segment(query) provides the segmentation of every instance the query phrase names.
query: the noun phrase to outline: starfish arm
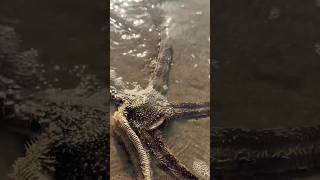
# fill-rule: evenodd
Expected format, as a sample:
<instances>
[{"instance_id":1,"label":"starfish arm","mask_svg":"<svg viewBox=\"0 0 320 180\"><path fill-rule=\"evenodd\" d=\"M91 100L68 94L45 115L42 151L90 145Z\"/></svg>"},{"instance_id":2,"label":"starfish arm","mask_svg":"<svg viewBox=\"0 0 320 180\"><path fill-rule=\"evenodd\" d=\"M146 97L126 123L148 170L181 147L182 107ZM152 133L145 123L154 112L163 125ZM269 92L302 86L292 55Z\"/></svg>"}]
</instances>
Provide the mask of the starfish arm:
<instances>
[{"instance_id":1,"label":"starfish arm","mask_svg":"<svg viewBox=\"0 0 320 180\"><path fill-rule=\"evenodd\" d=\"M312 142L316 142L320 140L320 125L311 127L289 128L267 129L256 130L254 129L234 128L221 128L215 127L211 133L214 140L214 144L217 146L230 147L236 147L239 145L250 145L250 147L261 148L266 147L279 147L280 144L283 145L303 143Z\"/></svg>"},{"instance_id":2,"label":"starfish arm","mask_svg":"<svg viewBox=\"0 0 320 180\"><path fill-rule=\"evenodd\" d=\"M44 133L26 145L26 157L18 158L15 162L13 166L13 173L9 174L12 179L33 179L54 180L54 174L55 170L54 166L56 163L56 159L52 157L48 157L47 154L52 146L52 144L57 143L57 142Z\"/></svg>"},{"instance_id":3,"label":"starfish arm","mask_svg":"<svg viewBox=\"0 0 320 180\"><path fill-rule=\"evenodd\" d=\"M171 69L171 65L173 58L173 50L171 46L169 46L167 42L166 43L162 43L160 49L155 68L152 76L149 83L149 86L151 86L156 90L161 93L164 94L167 92L169 79L169 74Z\"/></svg>"},{"instance_id":4,"label":"starfish arm","mask_svg":"<svg viewBox=\"0 0 320 180\"><path fill-rule=\"evenodd\" d=\"M184 102L182 103L172 103L172 107L177 108L190 108L188 109L193 108L210 108L210 102L192 103L194 102Z\"/></svg>"},{"instance_id":5,"label":"starfish arm","mask_svg":"<svg viewBox=\"0 0 320 180\"><path fill-rule=\"evenodd\" d=\"M220 174L235 174L242 175L246 175L250 174L258 176L262 176L266 174L273 175L277 174L286 176L291 172L300 172L307 171L311 172L316 169L320 168L320 164L318 160L320 157L320 148L318 144L300 144L287 147L278 148L255 149L244 149L236 148L230 149L222 147L213 147L212 157L213 170L213 174L217 175ZM248 169L250 171L248 174Z\"/></svg>"},{"instance_id":6,"label":"starfish arm","mask_svg":"<svg viewBox=\"0 0 320 180\"><path fill-rule=\"evenodd\" d=\"M115 129L117 134L122 140L135 166L139 179L147 180L151 180L151 168L149 155L147 153L141 141L137 135L130 126L127 120L123 115L123 112L120 107L120 110L116 112L115 113L113 117L114 121L113 125Z\"/></svg>"},{"instance_id":7,"label":"starfish arm","mask_svg":"<svg viewBox=\"0 0 320 180\"><path fill-rule=\"evenodd\" d=\"M151 131L140 131L141 135L142 138L150 149L152 153L155 157L158 163L158 166L162 169L167 173L175 177L175 178L187 180L197 180L198 178L194 175L175 158L168 150L164 144L161 138L160 134L158 130L153 130Z\"/></svg>"},{"instance_id":8,"label":"starfish arm","mask_svg":"<svg viewBox=\"0 0 320 180\"><path fill-rule=\"evenodd\" d=\"M209 117L210 115L210 103L208 102L204 102L202 103L188 103L172 104L173 110L174 108L172 115L171 113L171 117L168 119L174 119L172 120L179 119L191 119L196 118L194 119Z\"/></svg>"},{"instance_id":9,"label":"starfish arm","mask_svg":"<svg viewBox=\"0 0 320 180\"><path fill-rule=\"evenodd\" d=\"M250 169L250 173L255 175L268 174L279 174L288 175L287 173L302 170L300 171L312 170L320 167L320 163L316 159L320 159L320 148L319 144L320 132L320 126L315 127L291 128L257 130L234 128L214 128L211 134L212 144L212 161L214 174L235 174L240 174Z\"/></svg>"}]
</instances>

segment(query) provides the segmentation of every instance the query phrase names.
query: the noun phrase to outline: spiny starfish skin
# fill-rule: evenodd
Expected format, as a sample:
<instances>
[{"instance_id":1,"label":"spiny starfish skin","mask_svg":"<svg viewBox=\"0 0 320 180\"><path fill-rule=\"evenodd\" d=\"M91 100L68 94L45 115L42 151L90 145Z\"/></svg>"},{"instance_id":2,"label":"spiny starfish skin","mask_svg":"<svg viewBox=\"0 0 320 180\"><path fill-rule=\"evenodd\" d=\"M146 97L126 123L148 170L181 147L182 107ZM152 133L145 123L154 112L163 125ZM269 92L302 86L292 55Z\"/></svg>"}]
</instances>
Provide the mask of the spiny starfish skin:
<instances>
[{"instance_id":1,"label":"spiny starfish skin","mask_svg":"<svg viewBox=\"0 0 320 180\"><path fill-rule=\"evenodd\" d=\"M213 140L211 159L213 165L213 171L217 179L223 179L229 177L237 177L238 179L259 178L267 176L282 179L291 179L298 175L308 175L308 173L315 171L319 171L320 165L320 126L315 126L313 127L285 128L258 130L234 128L214 128L211 137Z\"/></svg>"},{"instance_id":2,"label":"spiny starfish skin","mask_svg":"<svg viewBox=\"0 0 320 180\"><path fill-rule=\"evenodd\" d=\"M14 171L12 174L13 179L21 180L62 179L98 179L102 180L107 179L107 161L108 157L107 150L107 146L108 130L105 121L105 116L106 112L98 108L92 107L85 108L73 103L48 103L48 100L26 103L27 107L19 112L17 112L18 117L24 117L25 121L33 118L37 116L41 131L26 147L27 151L26 156L18 159L14 165Z\"/></svg>"},{"instance_id":3,"label":"spiny starfish skin","mask_svg":"<svg viewBox=\"0 0 320 180\"><path fill-rule=\"evenodd\" d=\"M115 129L116 132L120 138L124 138L122 140L125 144L127 150L132 157L130 158L135 160L137 156L139 161L134 163L136 169L140 169L137 172L139 178L151 180L151 164L149 155L146 151L140 139L134 131L130 126L128 120L122 115L126 113L124 111L126 107L126 102L124 105L120 107L118 111L114 113L113 118L114 120L113 125Z\"/></svg>"},{"instance_id":4,"label":"spiny starfish skin","mask_svg":"<svg viewBox=\"0 0 320 180\"><path fill-rule=\"evenodd\" d=\"M24 157L16 161L13 179L27 180L32 179L58 179L54 176L72 179L79 177L86 179L98 179L99 175L103 179L107 179L108 165L107 150L104 144L108 144L108 125L105 121L105 110L95 110L95 108L88 108L86 104L71 107L69 103L47 103L51 101L39 102L25 98L27 93L34 92L25 82L30 78L38 80L38 74L24 70L30 68L35 69L36 58L33 53L24 53L19 48L19 42L12 28L5 26L0 26L0 57L1 61L0 84L1 91L0 104L2 126L18 126L24 128L22 132L39 130L32 125L42 124L41 130L45 131L44 135L38 135L35 141L30 142L27 148L28 152ZM300 172L312 172L320 168L320 142L320 126L292 128L262 130L255 130L236 128L223 128L213 127L211 132L212 146L212 171L216 179L254 179L265 176L270 177L280 176L276 179L293 179ZM180 172L176 159L164 148L159 149L158 147L164 147L158 128L164 120L148 122L145 130L133 123L128 122L141 140L159 160L159 165L168 172L173 171L172 173ZM170 103L172 115L165 120L194 117L205 117L208 113L208 103L186 103L176 104ZM124 99L134 99L133 91L120 91L117 93L113 92L115 100L122 104ZM96 119L90 128L85 128L89 131L83 134L80 127L89 127L84 123L86 119ZM30 103L30 111L17 112L14 107ZM95 161L88 161L87 165L83 163L81 157L92 158L87 154L95 154L98 148L100 154L94 156ZM62 128L56 128L45 130L50 124L54 125L58 122L69 122L70 119L73 123L62 123ZM97 134L91 137L91 143L82 143L73 139L86 139L88 135L93 133ZM105 123L107 129L94 133L94 130L102 128ZM60 133L49 134L56 129L65 129ZM132 109L127 105L123 108L132 113ZM50 143L53 138L57 138L56 145ZM130 114L120 111L127 119ZM67 112L69 118L60 117ZM38 95L39 100L46 95ZM76 168L78 173L73 173ZM79 150L69 151L75 148ZM64 92L57 92L58 95ZM84 113L84 116L77 116ZM63 146L60 142L65 142ZM100 144L100 148L95 147ZM68 164L73 166L63 166ZM194 108L198 110L189 110Z\"/></svg>"},{"instance_id":5,"label":"spiny starfish skin","mask_svg":"<svg viewBox=\"0 0 320 180\"><path fill-rule=\"evenodd\" d=\"M214 177L218 179L231 178L241 179L250 178L259 178L267 175L271 177L293 177L298 173L302 171L311 171L320 167L320 163L317 163L320 156L320 149L319 145L320 137L320 127L309 127L257 130L237 128L222 128L214 127L211 133L211 139L213 139L211 160ZM159 136L158 127L165 121L176 119L183 117L190 118L194 116L195 118L206 117L209 111L202 111L209 107L209 103L192 103L170 104L165 99L159 92L152 88L154 84L160 92L164 93L163 88L164 85L160 83L153 83L152 77L149 86L145 89L119 91L113 90L115 99L119 95L118 100L131 102L136 105L126 107L128 112L134 112L139 115L133 115L133 113L126 113L127 118L135 117L134 122L138 119L145 125L143 131L139 123L132 123L132 129L136 131L149 148L153 154L160 162L160 167L168 172L181 179L196 178L194 175L189 176L185 176L181 173L189 170L178 170L180 167L179 162L168 152L167 158L163 155L167 151L166 148L156 149L164 145ZM146 102L138 104L143 108L138 109L137 100L141 102L142 97L147 97L143 100L150 99L159 99L160 106L156 108L164 107L164 114L158 115L158 122L151 118L154 111L149 115L149 109L144 112L144 107L150 107L150 105L144 106ZM168 159L170 155L177 162L175 167ZM158 68L167 74L166 70L171 68L161 68L160 64ZM140 99L130 94L139 94ZM167 82L165 81L157 80L153 82ZM178 111L179 107L182 111L179 115ZM156 78L161 77L159 72ZM145 118L150 121L144 122ZM128 119L129 123L133 120Z\"/></svg>"},{"instance_id":6,"label":"spiny starfish skin","mask_svg":"<svg viewBox=\"0 0 320 180\"><path fill-rule=\"evenodd\" d=\"M35 89L35 86L43 82L43 74L38 71L37 51L33 50L23 51L20 45L20 40L12 27L0 26L0 115L1 127L11 130L16 133L22 134L32 139L26 146L26 155L16 160L13 166L14 170L11 175L11 179L20 180L71 179L107 179L107 173L108 165L107 161L108 153L106 144L108 144L108 128L105 118L107 108L103 105L91 102L106 103L105 92L99 94L100 89L95 89L95 93L86 88L87 84L79 84L84 87L77 89L67 90L52 92L52 90L45 90ZM83 93L79 96L74 94L80 90L91 92L88 96ZM98 101L96 101L96 96L100 96Z\"/></svg>"},{"instance_id":7,"label":"spiny starfish skin","mask_svg":"<svg viewBox=\"0 0 320 180\"><path fill-rule=\"evenodd\" d=\"M164 122L184 118L199 118L209 116L209 103L189 103L173 104L169 103L164 95L168 88L169 74L173 56L173 49L164 42L161 47L153 75L150 79L148 86L144 89L137 87L131 90L125 88L121 78L117 78L115 72L111 75L114 86L115 85L119 87L111 89L113 100L121 104L119 108L115 113L112 120L115 121L113 129L119 132L118 134L125 145L132 161L136 164L135 168L140 179L148 180L152 179L149 155L144 146L148 147L151 153L155 158L159 167L169 174L176 178L183 179L199 179L194 175L171 154L165 146L162 140L158 129Z\"/></svg>"}]
</instances>

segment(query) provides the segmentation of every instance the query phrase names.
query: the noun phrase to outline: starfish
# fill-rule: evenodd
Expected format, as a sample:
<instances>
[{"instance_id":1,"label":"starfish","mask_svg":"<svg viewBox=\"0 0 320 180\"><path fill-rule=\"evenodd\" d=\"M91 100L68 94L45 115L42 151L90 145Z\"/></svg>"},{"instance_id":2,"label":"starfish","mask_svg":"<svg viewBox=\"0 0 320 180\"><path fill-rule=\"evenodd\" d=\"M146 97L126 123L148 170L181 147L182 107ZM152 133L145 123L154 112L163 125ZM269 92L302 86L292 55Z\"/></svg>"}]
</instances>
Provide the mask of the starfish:
<instances>
[{"instance_id":1,"label":"starfish","mask_svg":"<svg viewBox=\"0 0 320 180\"><path fill-rule=\"evenodd\" d=\"M37 61L35 50L29 51L22 51L19 47L20 42L13 28L5 26L0 26L0 113L1 127L9 128L15 132L23 134L33 139L27 146L25 156L17 159L14 165L13 179L108 179L108 167L109 121L105 121L107 112L105 94L105 87L99 88L93 86L89 92L93 90L88 96L81 93L77 95L78 89L48 91L42 90L35 92L29 79L38 80L33 84L40 82L41 73L36 71ZM154 155L160 167L173 176L184 179L196 179L169 151L165 146L160 135L160 127L165 123L176 119L208 117L209 109L209 103L187 103L177 104L168 102L165 97L168 85L168 79L173 53L172 48L165 44L160 51L155 70L150 80L148 87L144 89L137 87L131 90L126 88L126 84L112 71L112 78L114 86L111 90L113 100L119 108L114 115L113 128L127 145L131 158L135 165L140 178L152 178L150 155ZM214 179L269 179L292 179L298 176L305 176L320 169L320 125L308 127L256 130L239 128L226 128L212 127L211 132L211 165ZM96 84L95 80L90 79L82 85L90 83Z\"/></svg>"},{"instance_id":2,"label":"starfish","mask_svg":"<svg viewBox=\"0 0 320 180\"><path fill-rule=\"evenodd\" d=\"M166 147L161 137L159 128L166 122L180 119L203 118L209 116L210 110L208 102L196 103L170 103L165 96L168 89L169 75L173 58L173 50L168 41L161 44L154 71L146 88L142 89L139 85L132 89L128 89L120 77L117 77L115 70L111 70L111 80L113 84L110 89L113 102L117 105L118 109L113 115L112 120L112 128L121 141L123 142L134 166L139 179L148 180L152 180L152 173L150 157L152 154L155 158L158 166L168 174L180 179L198 179L195 175L190 172Z\"/></svg>"},{"instance_id":3,"label":"starfish","mask_svg":"<svg viewBox=\"0 0 320 180\"><path fill-rule=\"evenodd\" d=\"M319 172L320 165L319 161L320 157L320 148L319 144L320 136L320 125L316 126L290 128L264 129L259 130L239 128L222 128L214 127L211 132L211 139L213 139L211 155L211 162L215 179L269 179L292 179L298 176L307 176L315 172Z\"/></svg>"}]
</instances>

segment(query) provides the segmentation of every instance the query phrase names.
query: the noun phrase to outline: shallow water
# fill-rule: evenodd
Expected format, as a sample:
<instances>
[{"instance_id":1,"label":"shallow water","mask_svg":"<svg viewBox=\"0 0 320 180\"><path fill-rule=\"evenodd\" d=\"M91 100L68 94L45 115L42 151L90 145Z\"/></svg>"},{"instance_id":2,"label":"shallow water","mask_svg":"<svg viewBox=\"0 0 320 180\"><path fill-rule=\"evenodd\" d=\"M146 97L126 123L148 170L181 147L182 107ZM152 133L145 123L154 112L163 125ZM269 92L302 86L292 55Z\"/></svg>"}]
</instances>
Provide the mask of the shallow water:
<instances>
[{"instance_id":1,"label":"shallow water","mask_svg":"<svg viewBox=\"0 0 320 180\"><path fill-rule=\"evenodd\" d=\"M209 61L210 40L209 35L210 33L209 0L194 1L190 0L172 1L148 1L138 0L134 1L116 0L112 0L110 4L111 14L110 23L111 35L110 39L111 55L111 66L125 81L134 82L145 86L152 70L148 65L150 58L155 58L157 54L159 38L164 39L170 37L174 52L174 57L170 77L168 96L169 101L182 102L200 102L209 101L210 92ZM201 176L196 170L197 165L209 166L210 143L210 125L209 118L185 121L171 123L168 127L163 130L163 134L166 144L173 154L194 173L201 178ZM111 160L110 164L111 170L110 174L112 179L117 179L122 178L133 179L135 175L127 155L122 147L112 136L111 141ZM155 168L154 179L172 179L160 170ZM202 176L203 180L209 178Z\"/></svg>"}]
</instances>

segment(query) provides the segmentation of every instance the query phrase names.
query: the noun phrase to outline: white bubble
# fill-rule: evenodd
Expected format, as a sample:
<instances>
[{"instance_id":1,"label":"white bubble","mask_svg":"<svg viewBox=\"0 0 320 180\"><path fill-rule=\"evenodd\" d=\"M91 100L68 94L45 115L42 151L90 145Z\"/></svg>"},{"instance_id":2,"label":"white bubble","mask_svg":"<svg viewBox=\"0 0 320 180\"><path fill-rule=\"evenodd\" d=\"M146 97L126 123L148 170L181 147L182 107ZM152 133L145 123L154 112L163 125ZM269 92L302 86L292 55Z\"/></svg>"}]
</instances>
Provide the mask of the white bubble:
<instances>
[{"instance_id":1,"label":"white bubble","mask_svg":"<svg viewBox=\"0 0 320 180\"><path fill-rule=\"evenodd\" d=\"M59 71L61 69L59 65L55 65L53 69L56 71Z\"/></svg>"},{"instance_id":2,"label":"white bubble","mask_svg":"<svg viewBox=\"0 0 320 180\"><path fill-rule=\"evenodd\" d=\"M168 90L168 86L167 85L163 85L163 89L166 90Z\"/></svg>"},{"instance_id":3,"label":"white bubble","mask_svg":"<svg viewBox=\"0 0 320 180\"><path fill-rule=\"evenodd\" d=\"M144 23L144 20L140 19L136 20L133 21L134 26L138 26Z\"/></svg>"},{"instance_id":4,"label":"white bubble","mask_svg":"<svg viewBox=\"0 0 320 180\"><path fill-rule=\"evenodd\" d=\"M270 11L268 19L273 20L271 19L276 19L280 17L280 9L277 7L272 7Z\"/></svg>"}]
</instances>

